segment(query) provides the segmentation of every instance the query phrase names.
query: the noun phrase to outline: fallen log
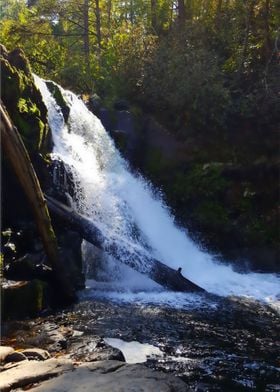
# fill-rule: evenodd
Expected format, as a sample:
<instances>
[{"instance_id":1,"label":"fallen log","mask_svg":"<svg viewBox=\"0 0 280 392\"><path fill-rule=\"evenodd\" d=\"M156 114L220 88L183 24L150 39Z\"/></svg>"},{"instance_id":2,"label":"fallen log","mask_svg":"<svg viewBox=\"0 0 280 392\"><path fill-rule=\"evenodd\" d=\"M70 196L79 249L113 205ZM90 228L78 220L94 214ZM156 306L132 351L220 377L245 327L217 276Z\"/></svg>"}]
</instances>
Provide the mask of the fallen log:
<instances>
[{"instance_id":1,"label":"fallen log","mask_svg":"<svg viewBox=\"0 0 280 392\"><path fill-rule=\"evenodd\" d=\"M53 214L57 216L69 225L71 229L76 231L87 241L104 251L109 253L121 262L127 265L141 273L145 272L150 278L164 287L175 291L186 292L202 292L206 291L180 274L181 273L169 267L156 259L149 257L148 258L140 252L131 252L126 248L124 257L121 257L118 251L121 248L118 240L110 241L109 245L100 229L88 218L78 213L71 208L63 204L50 196L45 195L49 209ZM148 268L143 269L145 256L149 265Z\"/></svg>"}]
</instances>

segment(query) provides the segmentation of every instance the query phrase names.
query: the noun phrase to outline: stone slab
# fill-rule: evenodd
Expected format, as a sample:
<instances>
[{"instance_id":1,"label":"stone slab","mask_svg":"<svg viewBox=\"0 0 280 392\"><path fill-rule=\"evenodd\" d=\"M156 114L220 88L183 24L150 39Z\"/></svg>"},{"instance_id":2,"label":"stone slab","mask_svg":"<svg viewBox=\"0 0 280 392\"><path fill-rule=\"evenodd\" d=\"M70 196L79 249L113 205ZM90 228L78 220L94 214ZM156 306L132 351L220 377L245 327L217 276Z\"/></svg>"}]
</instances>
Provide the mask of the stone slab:
<instances>
[{"instance_id":1,"label":"stone slab","mask_svg":"<svg viewBox=\"0 0 280 392\"><path fill-rule=\"evenodd\" d=\"M64 359L56 359L52 358L45 361L36 361L36 360L20 362L15 366L7 370L2 371L0 374L0 388L1 392L6 392L11 390L17 388L23 387L30 384L35 383L57 376L66 371L72 370L75 367L71 361Z\"/></svg>"},{"instance_id":2,"label":"stone slab","mask_svg":"<svg viewBox=\"0 0 280 392\"><path fill-rule=\"evenodd\" d=\"M188 391L187 385L177 377L149 369L143 365L129 365L119 361L102 361L90 363L85 363L81 365L74 371L63 374L56 378L48 381L43 382L39 387L32 388L32 392L75 392L79 391L88 392L150 392L154 391L161 392L184 392Z\"/></svg>"}]
</instances>

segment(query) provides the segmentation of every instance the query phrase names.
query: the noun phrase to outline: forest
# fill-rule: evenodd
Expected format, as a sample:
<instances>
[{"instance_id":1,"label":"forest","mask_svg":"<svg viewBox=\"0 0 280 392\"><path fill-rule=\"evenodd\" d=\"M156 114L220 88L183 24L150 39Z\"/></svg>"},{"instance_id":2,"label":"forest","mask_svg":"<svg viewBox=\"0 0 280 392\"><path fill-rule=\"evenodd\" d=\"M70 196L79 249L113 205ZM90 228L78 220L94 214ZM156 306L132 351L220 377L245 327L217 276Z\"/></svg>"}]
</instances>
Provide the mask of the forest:
<instances>
[{"instance_id":1,"label":"forest","mask_svg":"<svg viewBox=\"0 0 280 392\"><path fill-rule=\"evenodd\" d=\"M239 116L250 121L258 113L262 113L262 119L255 119L265 125L273 123L277 114L276 105L279 83L277 72L277 62L279 54L279 3L272 0L150 0L83 0L28 0L2 0L1 14L1 42L10 50L16 47L23 48L35 73L42 77L49 78L78 93L91 94L96 93L110 105L118 98L127 98L173 121L173 130L184 134L184 127L200 131L207 126L208 131L226 128Z\"/></svg>"}]
</instances>

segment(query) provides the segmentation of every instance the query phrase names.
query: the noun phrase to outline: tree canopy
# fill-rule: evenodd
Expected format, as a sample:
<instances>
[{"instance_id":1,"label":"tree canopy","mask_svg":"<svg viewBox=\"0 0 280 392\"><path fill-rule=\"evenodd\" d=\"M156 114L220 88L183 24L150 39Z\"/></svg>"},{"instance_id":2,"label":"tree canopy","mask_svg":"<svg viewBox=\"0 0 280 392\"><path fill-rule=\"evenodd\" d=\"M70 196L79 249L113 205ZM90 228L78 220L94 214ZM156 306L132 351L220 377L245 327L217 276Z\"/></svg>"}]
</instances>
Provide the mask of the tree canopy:
<instances>
[{"instance_id":1,"label":"tree canopy","mask_svg":"<svg viewBox=\"0 0 280 392\"><path fill-rule=\"evenodd\" d=\"M275 116L275 103L277 99L277 71L279 56L279 4L272 0L94 0L2 0L1 42L9 49L16 47L23 48L30 60L34 72L44 77L52 79L78 92L97 93L109 103L118 97L126 97L162 113L167 109L180 112L178 123L188 123L195 128L209 123L216 127L223 126L225 117L238 113L247 118L260 109L269 116L268 121Z\"/></svg>"}]
</instances>

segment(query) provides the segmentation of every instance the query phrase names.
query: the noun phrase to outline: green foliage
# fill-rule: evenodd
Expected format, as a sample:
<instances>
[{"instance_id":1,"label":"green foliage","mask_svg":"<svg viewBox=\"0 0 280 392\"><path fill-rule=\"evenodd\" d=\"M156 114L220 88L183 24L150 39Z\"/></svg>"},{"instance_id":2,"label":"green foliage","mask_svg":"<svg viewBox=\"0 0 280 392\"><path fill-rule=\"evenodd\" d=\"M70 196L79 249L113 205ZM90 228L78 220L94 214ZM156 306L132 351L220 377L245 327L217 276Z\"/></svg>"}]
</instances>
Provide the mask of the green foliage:
<instances>
[{"instance_id":1,"label":"green foliage","mask_svg":"<svg viewBox=\"0 0 280 392\"><path fill-rule=\"evenodd\" d=\"M177 32L163 40L157 49L152 60L148 65L144 81L143 92L143 97L153 104L155 110L161 113L165 111L174 112L179 118L180 125L186 128L202 129L206 126L213 128L223 126L227 107L229 102L229 94L227 90L223 85L223 79L218 67L215 55L204 48L196 48L186 40L187 34L178 38Z\"/></svg>"},{"instance_id":2,"label":"green foliage","mask_svg":"<svg viewBox=\"0 0 280 392\"><path fill-rule=\"evenodd\" d=\"M201 164L196 164L189 170L185 173L179 173L176 175L173 187L175 194L183 200L192 199L199 195L199 198L211 198L215 199L221 195L227 187L229 183L221 174L222 166L215 164L210 165L208 164L203 165Z\"/></svg>"},{"instance_id":3,"label":"green foliage","mask_svg":"<svg viewBox=\"0 0 280 392\"><path fill-rule=\"evenodd\" d=\"M209 226L213 226L213 228L218 227L224 227L224 228L228 225L230 221L229 217L229 213L225 206L221 205L216 201L210 200L212 201L205 201L200 204L195 211L195 217L199 220L200 224L206 224L209 228Z\"/></svg>"},{"instance_id":4,"label":"green foliage","mask_svg":"<svg viewBox=\"0 0 280 392\"><path fill-rule=\"evenodd\" d=\"M200 132L204 129L223 131L233 117L252 118L259 109L266 113L267 123L275 121L277 96L275 86L277 71L275 64L276 55L277 31L279 24L279 10L274 2L259 0L222 2L214 1L203 2L196 0L185 4L186 17L184 23L178 24L178 10L169 0L159 0L153 3L147 0L135 0L128 2L100 0L96 2L76 1L38 0L30 6L23 0L8 0L2 6L1 41L9 50L19 46L24 49L31 62L33 71L44 77L53 79L79 92L96 92L111 104L117 97L124 96L158 111L163 117L163 111L176 112L172 119L176 129L192 129Z\"/></svg>"},{"instance_id":5,"label":"green foliage","mask_svg":"<svg viewBox=\"0 0 280 392\"><path fill-rule=\"evenodd\" d=\"M143 78L145 65L149 60L156 44L156 37L146 33L144 25L121 25L117 30L112 38L109 39L107 45L102 57L102 67L98 70L100 73L100 78L96 76L96 87L102 96L109 97L112 101L123 96L134 99L141 94L141 87L143 83Z\"/></svg>"}]
</instances>

